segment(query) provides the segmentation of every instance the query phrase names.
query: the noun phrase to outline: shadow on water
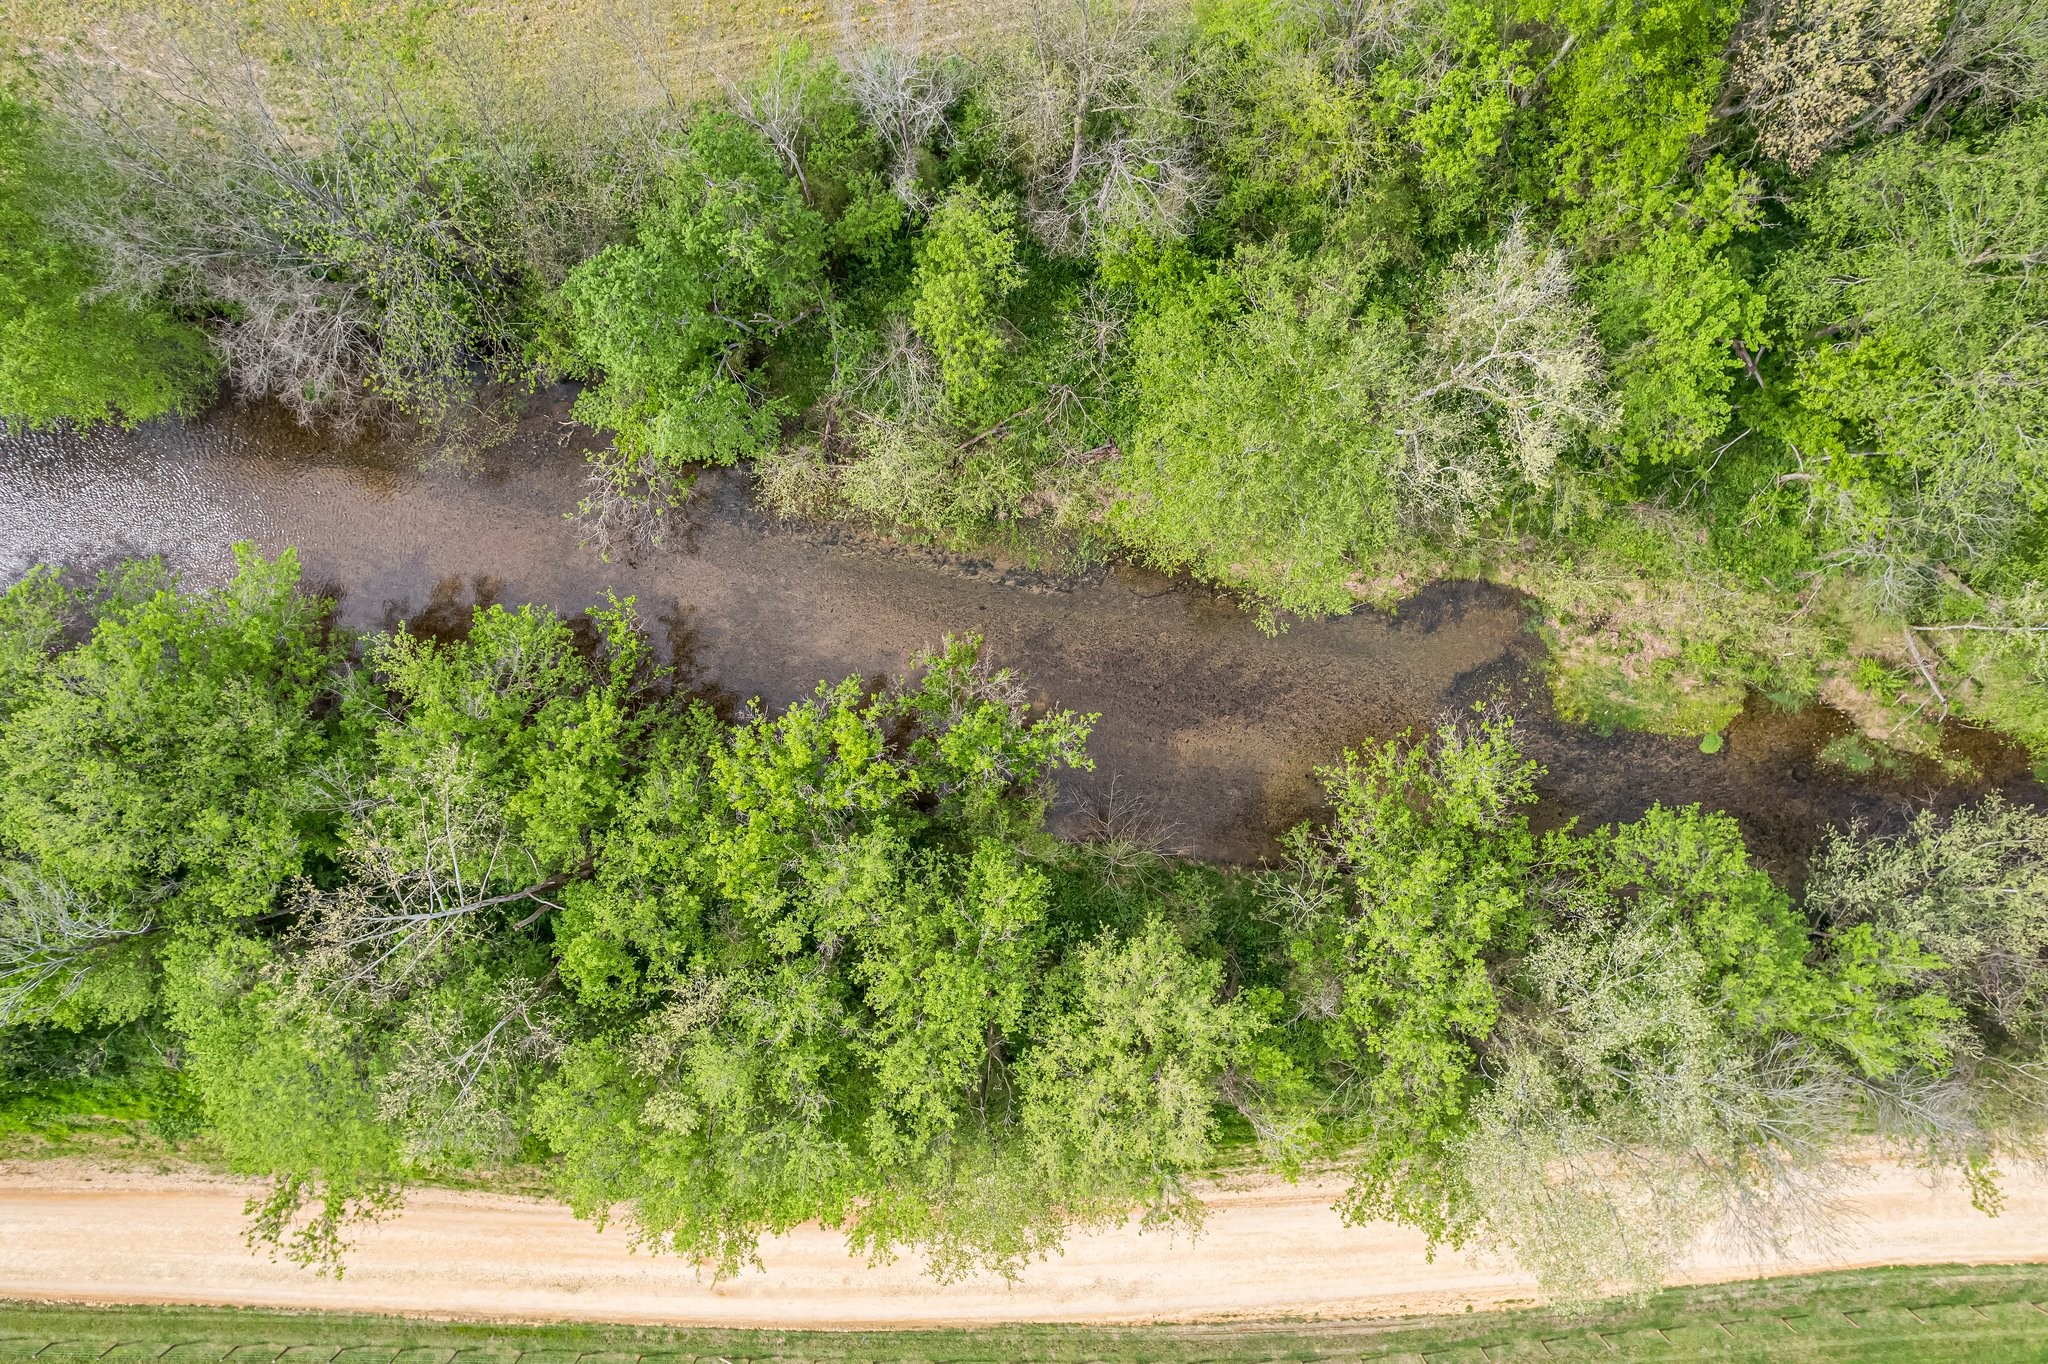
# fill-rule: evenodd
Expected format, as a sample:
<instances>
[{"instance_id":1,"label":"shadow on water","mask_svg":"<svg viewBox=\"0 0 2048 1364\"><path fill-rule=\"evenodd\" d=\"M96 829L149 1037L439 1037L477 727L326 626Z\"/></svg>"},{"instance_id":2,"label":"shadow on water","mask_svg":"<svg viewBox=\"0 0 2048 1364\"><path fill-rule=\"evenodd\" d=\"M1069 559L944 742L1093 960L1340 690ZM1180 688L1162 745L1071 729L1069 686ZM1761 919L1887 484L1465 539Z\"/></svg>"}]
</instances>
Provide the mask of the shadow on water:
<instances>
[{"instance_id":1,"label":"shadow on water","mask_svg":"<svg viewBox=\"0 0 2048 1364\"><path fill-rule=\"evenodd\" d=\"M418 471L413 452L395 442L329 440L264 407L222 406L196 422L77 437L40 434L0 440L0 572L15 576L32 562L103 562L110 553L157 553L196 582L220 581L238 539L275 553L296 546L307 581L336 596L341 623L357 631L409 627L442 638L460 635L477 604L538 602L574 616L613 593L634 598L686 690L734 717L753 699L775 708L809 694L821 679L896 675L948 633L981 632L993 660L1021 671L1041 701L1099 715L1091 747L1097 768L1067 780L1055 822L1069 834L1136 810L1169 827L1168 846L1226 861L1270 856L1277 835L1320 805L1314 769L1362 740L1425 726L1497 693L1509 697L1542 778L1541 825L1631 819L1654 802L1728 809L1773 870L1792 876L1829 824L1895 827L1923 807L1945 808L2003 786L2015 800L2048 801L2019 751L1990 735L1954 726L1948 742L1980 775L1951 784L1929 763L1898 774L1854 777L1819 763L1820 748L1849 729L1845 718L1820 706L1789 714L1756 697L1713 756L1686 740L1595 732L1557 720L1542 682L1543 650L1522 597L1492 585L1443 582L1425 590L1393 616L1367 611L1266 637L1231 603L1197 584L1122 565L1062 577L992 560L889 546L853 528L781 526L755 509L743 474L708 473L667 545L627 563L600 563L564 515L579 497L584 444L563 425L569 394L559 390L533 406L516 437L470 473Z\"/></svg>"}]
</instances>

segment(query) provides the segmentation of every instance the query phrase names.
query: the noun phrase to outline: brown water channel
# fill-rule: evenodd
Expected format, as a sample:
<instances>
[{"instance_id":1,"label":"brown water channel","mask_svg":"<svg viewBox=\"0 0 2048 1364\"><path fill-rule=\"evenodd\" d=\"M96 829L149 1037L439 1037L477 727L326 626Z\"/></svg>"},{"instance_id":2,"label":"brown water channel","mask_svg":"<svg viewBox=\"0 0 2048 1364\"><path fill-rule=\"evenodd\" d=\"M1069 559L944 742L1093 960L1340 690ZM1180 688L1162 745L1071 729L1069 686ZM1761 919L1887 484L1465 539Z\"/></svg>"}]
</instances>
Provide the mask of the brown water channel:
<instances>
[{"instance_id":1,"label":"brown water channel","mask_svg":"<svg viewBox=\"0 0 2048 1364\"><path fill-rule=\"evenodd\" d=\"M1042 700L1102 715L1091 748L1098 770L1067 781L1061 819L1071 828L1115 792L1156 812L1170 848L1243 862L1271 854L1275 835L1316 807L1314 768L1362 739L1425 724L1505 688L1544 777L1542 822L1630 819L1651 803L1701 803L1735 813L1769 862L1790 871L1830 822L1895 823L1924 805L1948 806L1999 785L2021 800L2048 800L2018 751L1962 728L1949 736L1984 773L1977 783L1944 785L1929 764L1909 777L1864 782L1821 767L1816 753L1848 723L1823 707L1782 715L1760 700L1731 729L1723 752L1706 756L1690 741L1597 733L1556 720L1541 685L1542 646L1521 597L1483 584L1438 584L1390 616L1367 611L1265 637L1236 606L1197 585L1121 566L1060 578L980 560L893 548L854 533L782 526L753 511L743 475L708 475L669 543L630 564L601 564L562 514L575 503L583 466L558 393L476 472L421 474L405 448L321 437L265 410L223 406L197 422L118 433L0 438L0 574L10 580L32 561L90 564L121 554L159 554L195 582L219 581L240 538L273 552L296 545L309 583L336 595L347 626L456 628L476 602L539 602L575 614L611 590L634 597L688 680L730 705L756 696L777 707L849 673L880 680L948 632L981 632L995 661L1020 669Z\"/></svg>"}]
</instances>

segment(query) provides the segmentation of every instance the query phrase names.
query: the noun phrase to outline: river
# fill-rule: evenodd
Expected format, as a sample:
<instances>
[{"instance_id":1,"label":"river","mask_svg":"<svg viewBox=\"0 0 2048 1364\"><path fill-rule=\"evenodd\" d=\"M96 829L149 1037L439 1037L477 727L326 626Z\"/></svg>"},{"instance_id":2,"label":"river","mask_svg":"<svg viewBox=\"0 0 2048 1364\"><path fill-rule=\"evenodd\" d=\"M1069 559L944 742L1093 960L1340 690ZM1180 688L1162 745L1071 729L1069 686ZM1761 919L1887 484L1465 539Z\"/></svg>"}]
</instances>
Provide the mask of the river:
<instances>
[{"instance_id":1,"label":"river","mask_svg":"<svg viewBox=\"0 0 2048 1364\"><path fill-rule=\"evenodd\" d=\"M224 404L194 422L120 431L0 437L0 571L11 579L34 561L89 565L123 554L158 554L197 584L221 580L235 540L299 550L307 584L337 596L340 619L352 628L458 629L477 602L539 602L573 615L612 591L632 596L687 682L730 711L751 698L780 707L827 679L890 676L948 632L979 631L993 660L1020 670L1041 700L1101 715L1091 747L1097 767L1064 783L1058 826L1073 833L1113 804L1152 826L1167 849L1238 863L1272 855L1278 833L1317 808L1314 768L1359 741L1429 724L1500 690L1510 697L1530 754L1545 766L1539 824L1630 819L1654 801L1728 809L1769 865L1792 875L1825 827L1855 818L1880 827L2002 787L2019 800L2048 802L2020 751L1983 733L1952 725L1946 742L1977 765L1978 780L1947 784L1928 763L1901 777L1860 780L1819 765L1815 754L1849 722L1824 706L1786 714L1757 698L1713 756L1686 740L1595 732L1557 720L1542 685L1543 647L1522 597L1481 583L1436 584L1390 615L1368 610L1266 636L1231 602L1197 584L1121 565L1068 575L888 544L853 530L782 525L754 510L743 473L709 473L666 544L629 563L600 563L564 515L579 495L582 435L566 421L567 393L558 390L532 406L515 437L468 471L422 472L405 446L372 439L340 440L298 427L273 410Z\"/></svg>"}]
</instances>

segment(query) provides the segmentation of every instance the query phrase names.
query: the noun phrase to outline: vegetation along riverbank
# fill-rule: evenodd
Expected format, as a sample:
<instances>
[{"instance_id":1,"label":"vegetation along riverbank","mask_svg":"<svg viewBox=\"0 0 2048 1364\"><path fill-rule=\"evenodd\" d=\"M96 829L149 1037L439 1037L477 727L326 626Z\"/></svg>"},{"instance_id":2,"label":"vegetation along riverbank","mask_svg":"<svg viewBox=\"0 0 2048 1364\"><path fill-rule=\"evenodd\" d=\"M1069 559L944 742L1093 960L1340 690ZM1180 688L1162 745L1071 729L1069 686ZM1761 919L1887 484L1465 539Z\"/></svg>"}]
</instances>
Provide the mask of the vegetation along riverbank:
<instances>
[{"instance_id":1,"label":"vegetation along riverbank","mask_svg":"<svg viewBox=\"0 0 2048 1364\"><path fill-rule=\"evenodd\" d=\"M1960 1180L1987 1216L1999 1209L2001 1168L2036 1159L2048 1093L2048 815L1991 798L1883 835L1840 828L1814 857L1798 899L1753 863L1735 822L1692 805L1595 828L1531 829L1534 780L1511 714L1486 706L1331 757L1323 812L1290 832L1278 863L1236 872L1167 857L1114 822L1071 842L1044 829L1053 775L1086 763L1090 716L1025 704L1024 684L954 637L879 690L849 678L782 710L719 715L658 667L631 602L601 604L582 635L545 608L478 607L466 631L348 636L297 582L296 560L246 552L228 584L187 591L145 561L82 582L37 570L0 598L0 833L8 852L0 926L0 1044L18 1130L82 1108L119 1114L267 1186L247 1205L254 1244L339 1270L353 1225L394 1213L415 1182L525 1182L724 1275L748 1266L762 1235L821 1221L870 1258L911 1251L938 1278L1022 1271L1079 1227L1200 1228L1203 1177L1228 1169L1340 1174L1339 1210L1511 1255L1563 1302L1619 1287L1648 1292L1709 1234L1761 1256L1837 1234L1837 1207L1874 1152Z\"/></svg>"},{"instance_id":2,"label":"vegetation along riverbank","mask_svg":"<svg viewBox=\"0 0 2048 1364\"><path fill-rule=\"evenodd\" d=\"M106 0L11 14L0 110L0 410L16 452L107 423L174 429L224 396L287 412L325 443L372 431L430 467L480 470L542 402L569 398L584 480L560 498L590 554L618 562L679 553L712 490L742 488L767 515L1046 565L1133 564L1213 584L1274 632L1367 603L1425 612L1442 578L1486 578L1534 601L1557 713L1719 748L1738 713L1825 701L1854 723L1818 756L1846 773L1971 769L1940 726L1965 718L2048 760L2048 16L2037 0L1071 0L977 26L972 5L803 11L787 43L689 47L660 6ZM539 1188L724 1277L751 1264L762 1236L821 1222L872 1259L910 1252L939 1279L1020 1272L1082 1228L1199 1228L1206 1179L1231 1170L1338 1177L1342 1214L1512 1256L1560 1303L1655 1286L1709 1234L1760 1255L1835 1235L1840 1194L1875 1155L1960 1180L1987 1216L2048 1125L2048 814L1990 792L1875 829L1847 821L1763 862L1730 815L1654 791L1612 820L1533 820L1541 771L1509 687L1469 687L1447 714L1380 725L1321 754L1320 800L1255 867L1168 856L1155 823L1118 813L1052 834L1054 784L1089 765L1095 717L1040 696L964 629L885 677L826 674L765 706L702 695L686 673L689 620L646 621L634 599L444 604L435 628L365 622L301 579L290 543L238 547L232 576L187 583L154 559L24 571L0 600L0 1090L15 1135L91 1108L265 1185L246 1210L255 1246L339 1272L353 1231L429 1181Z\"/></svg>"},{"instance_id":3,"label":"vegetation along riverbank","mask_svg":"<svg viewBox=\"0 0 2048 1364\"><path fill-rule=\"evenodd\" d=\"M2048 752L2043 369L2048 17L2025 0L1890 5L1854 0L1563 0L1042 4L995 19L968 6L846 5L789 15L803 37L770 51L742 7L716 23L649 6L178 3L51 6L15 16L17 71L0 123L8 221L0 407L16 424L150 419L192 411L217 389L280 400L325 429L396 420L435 458L461 461L497 436L522 391L557 376L585 382L577 416L602 432L579 503L591 544L616 556L661 536L703 465L747 464L767 505L790 517L854 519L896 535L1067 560L1120 555L1217 582L1271 621L1400 600L1437 577L1486 575L1536 596L1566 715L1714 741L1752 691L1833 702L1862 729L1830 759L1865 769L1892 752L1939 753L1934 722L1959 713Z\"/></svg>"}]
</instances>

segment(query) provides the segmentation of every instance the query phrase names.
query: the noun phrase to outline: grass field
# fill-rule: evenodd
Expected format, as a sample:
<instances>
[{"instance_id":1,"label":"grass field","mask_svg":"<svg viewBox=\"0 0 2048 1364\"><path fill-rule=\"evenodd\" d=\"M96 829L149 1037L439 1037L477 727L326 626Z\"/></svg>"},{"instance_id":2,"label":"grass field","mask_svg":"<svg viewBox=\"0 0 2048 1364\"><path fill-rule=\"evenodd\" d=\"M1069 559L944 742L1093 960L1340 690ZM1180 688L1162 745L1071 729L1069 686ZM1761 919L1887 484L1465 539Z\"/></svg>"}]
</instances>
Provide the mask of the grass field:
<instances>
[{"instance_id":1,"label":"grass field","mask_svg":"<svg viewBox=\"0 0 2048 1364\"><path fill-rule=\"evenodd\" d=\"M461 0L440 7L449 17L501 35L515 64L531 74L575 69L603 80L619 101L631 106L668 92L683 97L716 93L722 81L752 74L778 44L801 37L822 49L834 52L882 41L933 51L988 47L989 37L1016 31L1029 19L1031 0ZM180 12L196 0L0 0L0 35L37 48L97 27L119 44L122 31L137 13ZM234 3L276 7L273 12L323 16L336 20L400 14L419 8L409 0L227 0Z\"/></svg>"},{"instance_id":2,"label":"grass field","mask_svg":"<svg viewBox=\"0 0 2048 1364\"><path fill-rule=\"evenodd\" d=\"M775 1364L888 1364L1020 1361L1155 1361L1160 1364L1236 1364L1240 1361L1425 1361L1429 1364L1592 1358L1674 1361L1854 1361L1858 1364L1990 1364L2048 1359L2048 1265L1876 1270L1668 1291L1641 1308L1621 1308L1574 1320L1539 1311L1387 1323L1111 1329L1032 1327L890 1333L789 1333L579 1325L515 1326L193 1308L90 1308L0 1304L0 1362L132 1364L136 1361L326 1364Z\"/></svg>"}]
</instances>

